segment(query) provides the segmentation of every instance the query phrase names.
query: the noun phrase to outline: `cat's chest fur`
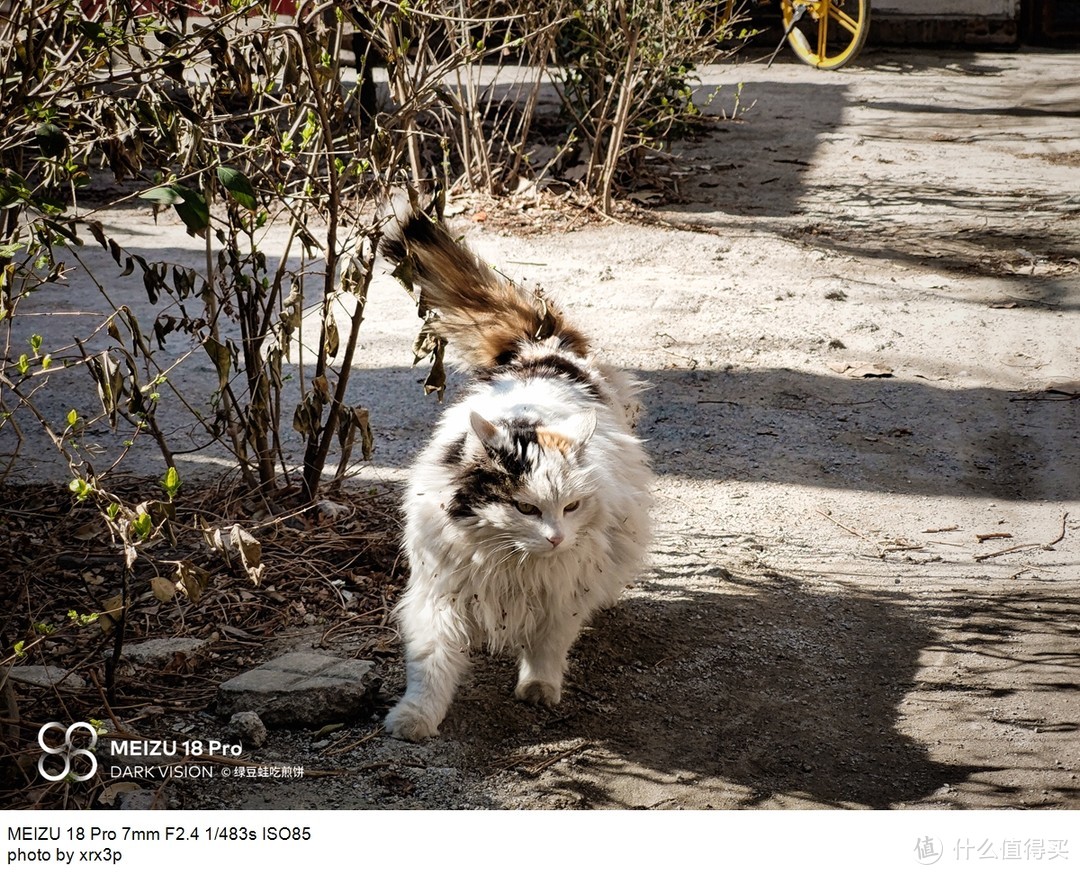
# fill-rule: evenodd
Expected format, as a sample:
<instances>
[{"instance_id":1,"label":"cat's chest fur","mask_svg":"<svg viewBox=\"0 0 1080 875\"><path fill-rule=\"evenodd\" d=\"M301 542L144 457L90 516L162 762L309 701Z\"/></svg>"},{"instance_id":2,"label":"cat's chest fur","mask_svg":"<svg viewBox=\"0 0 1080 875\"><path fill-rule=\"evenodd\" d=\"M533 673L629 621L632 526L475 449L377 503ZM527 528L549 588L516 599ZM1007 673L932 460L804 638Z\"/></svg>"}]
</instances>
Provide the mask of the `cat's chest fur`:
<instances>
[{"instance_id":1,"label":"cat's chest fur","mask_svg":"<svg viewBox=\"0 0 1080 875\"><path fill-rule=\"evenodd\" d=\"M575 488L589 491L589 502L569 544L549 552L532 552L529 540L541 540L530 528L541 526L540 519L515 513L487 514L484 504L503 489L514 495L517 485L509 474L503 483L486 481L488 458L470 458L466 452L469 413L478 410L495 420L520 419L532 423L542 436L545 422L565 420L589 404L589 396L576 397L563 386L545 387L533 381L516 385L512 381L490 392L483 385L447 413L427 449L415 463L406 500L406 549L414 573L431 595L467 622L469 641L495 651L525 647L554 617L586 615L614 601L624 582L613 575L613 537L620 526L612 520L612 511L630 517L632 498L645 484L630 485L612 469L616 465L628 473L620 458L622 449L618 423L603 409L587 449L575 454L572 464L545 467L542 455L557 453L558 438L547 437L547 447L525 447L523 457L536 456L532 471L514 471L522 479L548 480L540 486L554 491L572 481Z\"/></svg>"}]
</instances>

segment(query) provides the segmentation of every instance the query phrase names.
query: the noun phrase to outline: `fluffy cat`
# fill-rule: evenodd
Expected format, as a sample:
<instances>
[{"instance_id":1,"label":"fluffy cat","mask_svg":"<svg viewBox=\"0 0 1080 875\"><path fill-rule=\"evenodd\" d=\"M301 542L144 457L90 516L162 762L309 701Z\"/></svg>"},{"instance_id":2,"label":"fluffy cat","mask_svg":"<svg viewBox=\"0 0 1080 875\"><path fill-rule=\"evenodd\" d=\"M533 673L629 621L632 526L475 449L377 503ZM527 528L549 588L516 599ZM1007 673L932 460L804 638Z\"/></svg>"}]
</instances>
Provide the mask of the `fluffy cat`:
<instances>
[{"instance_id":1,"label":"fluffy cat","mask_svg":"<svg viewBox=\"0 0 1080 875\"><path fill-rule=\"evenodd\" d=\"M421 304L437 313L436 330L471 370L475 380L462 399L446 410L430 442L413 467L404 504L406 520L404 540L412 575L396 612L406 651L408 689L384 721L393 736L417 741L437 734L474 647L515 653L521 662L514 696L527 702L554 707L560 700L568 650L594 611L612 605L639 569L649 541L650 467L641 443L631 432L638 407L636 383L593 359L588 341L544 298L502 279L425 215L410 216L383 241L383 253L395 265L407 260L421 292Z\"/></svg>"}]
</instances>

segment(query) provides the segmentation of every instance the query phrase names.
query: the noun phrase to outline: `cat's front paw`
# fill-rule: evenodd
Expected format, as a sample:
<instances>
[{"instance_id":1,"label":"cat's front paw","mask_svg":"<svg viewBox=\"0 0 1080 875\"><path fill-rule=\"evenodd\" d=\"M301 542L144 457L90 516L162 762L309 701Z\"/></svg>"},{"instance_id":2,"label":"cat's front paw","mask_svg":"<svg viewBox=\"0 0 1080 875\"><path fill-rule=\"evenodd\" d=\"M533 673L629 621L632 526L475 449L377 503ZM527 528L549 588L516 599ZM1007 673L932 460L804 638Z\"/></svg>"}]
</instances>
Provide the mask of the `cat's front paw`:
<instances>
[{"instance_id":1,"label":"cat's front paw","mask_svg":"<svg viewBox=\"0 0 1080 875\"><path fill-rule=\"evenodd\" d=\"M417 742L439 735L438 728L438 721L434 720L422 709L413 702L402 700L387 714L384 724L388 732L395 737L413 742Z\"/></svg>"},{"instance_id":2,"label":"cat's front paw","mask_svg":"<svg viewBox=\"0 0 1080 875\"><path fill-rule=\"evenodd\" d=\"M550 683L536 679L519 682L515 690L515 698L534 705L542 705L550 708L558 705L561 699L561 692L560 688Z\"/></svg>"}]
</instances>

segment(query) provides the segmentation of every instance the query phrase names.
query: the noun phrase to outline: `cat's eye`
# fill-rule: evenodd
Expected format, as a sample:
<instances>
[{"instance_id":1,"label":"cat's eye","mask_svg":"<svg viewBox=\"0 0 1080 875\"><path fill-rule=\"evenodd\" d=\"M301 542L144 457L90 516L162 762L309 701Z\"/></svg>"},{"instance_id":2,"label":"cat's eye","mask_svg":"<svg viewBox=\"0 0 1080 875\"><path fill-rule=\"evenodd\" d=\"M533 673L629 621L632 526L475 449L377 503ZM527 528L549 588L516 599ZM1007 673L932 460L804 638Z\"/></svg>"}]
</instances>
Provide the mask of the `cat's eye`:
<instances>
[{"instance_id":1,"label":"cat's eye","mask_svg":"<svg viewBox=\"0 0 1080 875\"><path fill-rule=\"evenodd\" d=\"M569 503L563 509L564 513L569 513L574 511L578 509L580 505L580 500Z\"/></svg>"},{"instance_id":2,"label":"cat's eye","mask_svg":"<svg viewBox=\"0 0 1080 875\"><path fill-rule=\"evenodd\" d=\"M525 515L540 515L541 513L540 509L535 505L525 502L518 501L514 503L515 508L521 513Z\"/></svg>"}]
</instances>

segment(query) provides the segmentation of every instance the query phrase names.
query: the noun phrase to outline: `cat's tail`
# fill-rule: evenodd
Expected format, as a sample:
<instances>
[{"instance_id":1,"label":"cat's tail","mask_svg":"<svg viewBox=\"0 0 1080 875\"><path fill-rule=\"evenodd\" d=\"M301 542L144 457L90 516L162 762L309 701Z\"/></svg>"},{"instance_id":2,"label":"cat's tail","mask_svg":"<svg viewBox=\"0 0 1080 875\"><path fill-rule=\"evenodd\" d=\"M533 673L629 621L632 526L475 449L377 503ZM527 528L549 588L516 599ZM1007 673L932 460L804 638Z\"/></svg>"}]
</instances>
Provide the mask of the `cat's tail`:
<instances>
[{"instance_id":1,"label":"cat's tail","mask_svg":"<svg viewBox=\"0 0 1080 875\"><path fill-rule=\"evenodd\" d=\"M389 232L381 244L381 253L401 269L402 279L410 279L419 287L421 310L431 309L436 313L435 330L453 345L458 355L473 369L488 370L511 363L524 343L556 338L559 348L584 357L588 355L588 342L539 291L529 292L497 274L466 247L454 240L446 230L423 214L412 213Z\"/></svg>"}]
</instances>

